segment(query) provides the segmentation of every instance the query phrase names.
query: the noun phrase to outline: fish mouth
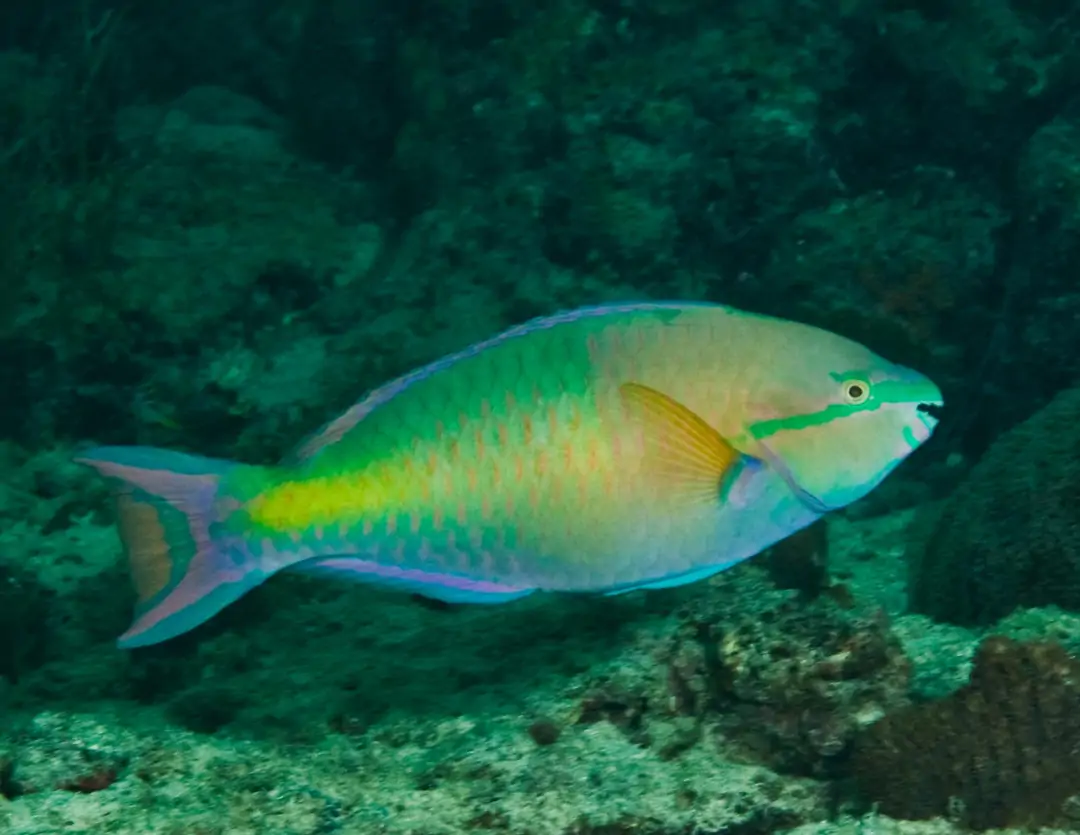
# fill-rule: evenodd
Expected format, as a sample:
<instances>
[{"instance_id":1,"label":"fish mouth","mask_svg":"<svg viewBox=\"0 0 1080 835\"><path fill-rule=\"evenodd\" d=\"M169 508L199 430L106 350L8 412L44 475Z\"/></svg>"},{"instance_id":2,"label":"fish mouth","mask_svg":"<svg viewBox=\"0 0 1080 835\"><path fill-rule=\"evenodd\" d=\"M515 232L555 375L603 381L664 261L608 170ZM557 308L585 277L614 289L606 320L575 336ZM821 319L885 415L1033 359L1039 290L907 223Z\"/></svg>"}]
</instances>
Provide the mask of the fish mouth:
<instances>
[{"instance_id":1,"label":"fish mouth","mask_svg":"<svg viewBox=\"0 0 1080 835\"><path fill-rule=\"evenodd\" d=\"M937 401L926 401L918 403L916 407L916 416L930 433L934 430L940 421L943 413L944 403L941 399Z\"/></svg>"},{"instance_id":2,"label":"fish mouth","mask_svg":"<svg viewBox=\"0 0 1080 835\"><path fill-rule=\"evenodd\" d=\"M934 402L921 402L916 407L916 412L924 413L935 419L939 420L944 406L943 400Z\"/></svg>"}]
</instances>

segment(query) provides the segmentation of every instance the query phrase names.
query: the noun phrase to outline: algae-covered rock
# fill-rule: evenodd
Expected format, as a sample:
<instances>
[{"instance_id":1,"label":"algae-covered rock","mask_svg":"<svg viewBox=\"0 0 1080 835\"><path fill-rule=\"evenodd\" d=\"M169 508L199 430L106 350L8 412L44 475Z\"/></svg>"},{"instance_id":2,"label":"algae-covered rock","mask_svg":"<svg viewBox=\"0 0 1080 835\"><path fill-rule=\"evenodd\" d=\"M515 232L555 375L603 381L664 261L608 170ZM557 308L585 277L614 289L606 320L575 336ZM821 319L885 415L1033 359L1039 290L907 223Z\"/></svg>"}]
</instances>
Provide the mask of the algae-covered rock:
<instances>
[{"instance_id":1,"label":"algae-covered rock","mask_svg":"<svg viewBox=\"0 0 1080 835\"><path fill-rule=\"evenodd\" d=\"M1011 277L1010 305L1015 323L1015 333L1004 359L1010 366L1009 384L996 399L1021 404L1048 398L1048 393L1080 377L1080 284L1076 277L1076 265L1080 255L1080 106L1075 102L1039 128L1029 139L1018 161L1017 183L1025 219L1023 262ZM1037 373L1023 373L1022 368L1034 369Z\"/></svg>"},{"instance_id":2,"label":"algae-covered rock","mask_svg":"<svg viewBox=\"0 0 1080 835\"><path fill-rule=\"evenodd\" d=\"M911 609L935 618L961 624L986 624L1006 615L1019 606L1035 607L1053 604L1072 609L1080 608L1080 430L1080 387L1062 392L1047 407L996 441L948 500L922 516L918 538L909 550Z\"/></svg>"},{"instance_id":3,"label":"algae-covered rock","mask_svg":"<svg viewBox=\"0 0 1080 835\"><path fill-rule=\"evenodd\" d=\"M1067 798L1080 791L1080 719L1075 708L1080 698L1080 661L1068 655L1060 645L1048 642L1021 643L999 635L984 639L977 652L969 683L947 698L898 710L863 732L856 747L855 772L860 789L890 817L921 819L947 815L976 830L1009 826L1032 827L1068 822L1071 816L1062 809Z\"/></svg>"},{"instance_id":4,"label":"algae-covered rock","mask_svg":"<svg viewBox=\"0 0 1080 835\"><path fill-rule=\"evenodd\" d=\"M43 628L49 603L48 593L31 573L12 565L0 562L0 678L14 682L28 669L40 662L46 643L46 634Z\"/></svg>"},{"instance_id":5,"label":"algae-covered rock","mask_svg":"<svg viewBox=\"0 0 1080 835\"><path fill-rule=\"evenodd\" d=\"M56 791L89 794L105 790L117 781L128 762L132 741L130 735L110 723L98 722L85 717L56 712L42 712L14 730L3 794L11 797Z\"/></svg>"},{"instance_id":6,"label":"algae-covered rock","mask_svg":"<svg viewBox=\"0 0 1080 835\"><path fill-rule=\"evenodd\" d=\"M880 21L885 41L893 56L918 79L961 93L965 105L977 111L992 111L999 120L1003 114L1022 108L1027 101L1065 90L1080 78L1080 55L1061 46L1076 37L1079 20L1067 2L1020 2L1016 0L959 0L947 3L909 1L888 3Z\"/></svg>"},{"instance_id":7,"label":"algae-covered rock","mask_svg":"<svg viewBox=\"0 0 1080 835\"><path fill-rule=\"evenodd\" d=\"M832 778L846 774L851 742L862 728L891 710L906 704L912 666L884 616L855 616L825 597L808 606L791 600L741 621L729 615L717 619L689 617L695 641L680 646L670 663L669 682L675 702L693 706L715 720L734 757L767 765L780 773Z\"/></svg>"}]
</instances>

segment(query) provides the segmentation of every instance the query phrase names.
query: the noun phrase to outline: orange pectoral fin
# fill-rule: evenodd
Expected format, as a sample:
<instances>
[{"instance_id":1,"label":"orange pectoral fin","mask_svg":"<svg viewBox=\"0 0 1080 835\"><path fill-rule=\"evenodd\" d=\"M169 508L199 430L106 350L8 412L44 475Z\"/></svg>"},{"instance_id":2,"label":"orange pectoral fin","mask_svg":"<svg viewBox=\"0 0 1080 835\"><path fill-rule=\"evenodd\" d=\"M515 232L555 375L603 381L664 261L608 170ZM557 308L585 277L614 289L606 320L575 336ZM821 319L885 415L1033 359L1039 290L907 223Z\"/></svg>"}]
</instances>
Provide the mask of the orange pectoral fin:
<instances>
[{"instance_id":1,"label":"orange pectoral fin","mask_svg":"<svg viewBox=\"0 0 1080 835\"><path fill-rule=\"evenodd\" d=\"M643 463L649 478L661 489L661 494L685 501L715 503L722 497L724 485L730 476L738 472L743 456L717 431L691 410L662 392L641 384L630 382L621 385L619 390L624 408L638 422L642 432L645 447Z\"/></svg>"}]
</instances>

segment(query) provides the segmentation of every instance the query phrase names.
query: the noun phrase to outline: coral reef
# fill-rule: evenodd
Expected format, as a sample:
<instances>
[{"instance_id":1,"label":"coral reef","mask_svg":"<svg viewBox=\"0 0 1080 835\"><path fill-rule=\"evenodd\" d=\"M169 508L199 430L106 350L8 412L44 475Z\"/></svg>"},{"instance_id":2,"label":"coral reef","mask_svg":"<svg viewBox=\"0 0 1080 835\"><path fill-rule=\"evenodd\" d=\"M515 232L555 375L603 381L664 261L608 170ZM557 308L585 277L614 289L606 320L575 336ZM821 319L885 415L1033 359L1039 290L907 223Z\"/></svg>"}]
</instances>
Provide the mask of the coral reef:
<instances>
[{"instance_id":1,"label":"coral reef","mask_svg":"<svg viewBox=\"0 0 1080 835\"><path fill-rule=\"evenodd\" d=\"M1031 99L1061 94L1080 79L1080 59L1067 47L1077 35L1076 11L1066 3L1054 2L1026 4L1004 0L961 0L944 7L922 2L898 2L885 14L885 37L895 58L917 77L961 94L965 104L977 112L988 112L998 115L1020 111Z\"/></svg>"},{"instance_id":2,"label":"coral reef","mask_svg":"<svg viewBox=\"0 0 1080 835\"><path fill-rule=\"evenodd\" d=\"M1077 231L1080 227L1080 110L1074 101L1036 130L1020 155L1016 180L1020 191L1019 203L1029 221L1020 239L1021 256L1010 272L1008 292L1010 314L1014 323L1011 339L999 339L996 349L1005 368L1019 369L1030 363L1039 370L1034 380L1021 373L1013 373L1007 397L1020 400L1035 398L1050 385L1060 389L1072 385L1080 375L1080 337L1074 324L1080 314L1080 293L1068 269L1080 258ZM994 397L995 404L1006 396L1003 390Z\"/></svg>"},{"instance_id":3,"label":"coral reef","mask_svg":"<svg viewBox=\"0 0 1080 835\"><path fill-rule=\"evenodd\" d=\"M827 800L818 785L779 779L764 769L727 763L703 751L675 763L648 757L609 725L597 725L549 747L537 747L517 723L491 718L482 726L469 719L449 719L422 729L403 718L361 741L345 736L329 736L312 748L279 748L259 740L243 741L185 734L149 722L42 714L33 719L14 755L15 772L68 786L75 778L84 787L16 794L9 804L0 798L0 831L31 835L70 831L180 835L260 835L264 833L379 835L452 835L487 831L552 835L643 831L673 835L698 827L706 831L736 830L759 834L824 818ZM105 770L112 762L127 763L114 774ZM90 751L90 766L78 751Z\"/></svg>"},{"instance_id":4,"label":"coral reef","mask_svg":"<svg viewBox=\"0 0 1080 835\"><path fill-rule=\"evenodd\" d=\"M55 713L40 713L22 727L16 727L9 737L3 791L8 799L27 795L57 791L86 794L104 791L114 784L128 764L124 746L115 739L116 733L107 726Z\"/></svg>"},{"instance_id":5,"label":"coral reef","mask_svg":"<svg viewBox=\"0 0 1080 835\"><path fill-rule=\"evenodd\" d=\"M689 0L416 0L195 0L179 4L46 0L0 7L0 781L0 832L342 835L715 835L892 833L952 835L962 826L1058 824L1075 829L1065 797L1073 754L1016 735L1036 721L1069 740L1075 665L1045 640L1080 652L1080 611L1075 509L1080 409L1076 279L1080 222L1079 13L1069 0L735 0L717 5ZM607 299L710 299L813 322L853 337L939 380L951 407L934 443L865 501L705 584L602 601L537 599L491 610L438 605L285 575L182 640L124 655L113 647L131 606L104 490L69 462L83 442L160 444L257 462L275 460L301 433L386 379L536 314ZM971 742L974 716L1014 734ZM853 777L863 796L851 802L840 789Z\"/></svg>"},{"instance_id":6,"label":"coral reef","mask_svg":"<svg viewBox=\"0 0 1080 835\"><path fill-rule=\"evenodd\" d=\"M882 614L854 618L826 597L811 606L788 601L741 621L729 617L710 621L695 612L687 615L694 642L682 644L672 659L669 673L674 699L684 710L698 709L715 716L716 728L729 742L736 755L786 773L833 778L845 773L850 744L859 730L896 707L906 704L911 670L905 652Z\"/></svg>"},{"instance_id":7,"label":"coral reef","mask_svg":"<svg viewBox=\"0 0 1080 835\"><path fill-rule=\"evenodd\" d=\"M49 603L47 591L42 588L33 574L12 565L0 564L0 677L16 683L24 670L40 665L46 642L46 637L42 626L46 621Z\"/></svg>"},{"instance_id":8,"label":"coral reef","mask_svg":"<svg viewBox=\"0 0 1080 835\"><path fill-rule=\"evenodd\" d=\"M1065 825L1076 812L1062 808L1066 801L1080 791L1080 662L1053 643L1020 643L1000 635L984 639L976 654L969 684L947 698L896 711L867 729L857 741L853 768L860 790L887 815L900 818L948 817L974 829Z\"/></svg>"},{"instance_id":9,"label":"coral reef","mask_svg":"<svg viewBox=\"0 0 1080 835\"><path fill-rule=\"evenodd\" d=\"M1080 609L1080 527L1077 523L1076 506L1080 486L1080 388L1063 391L1041 411L997 440L948 499L923 513L919 532L909 548L911 609L939 619L962 624L987 624L1021 606L1057 605Z\"/></svg>"}]
</instances>

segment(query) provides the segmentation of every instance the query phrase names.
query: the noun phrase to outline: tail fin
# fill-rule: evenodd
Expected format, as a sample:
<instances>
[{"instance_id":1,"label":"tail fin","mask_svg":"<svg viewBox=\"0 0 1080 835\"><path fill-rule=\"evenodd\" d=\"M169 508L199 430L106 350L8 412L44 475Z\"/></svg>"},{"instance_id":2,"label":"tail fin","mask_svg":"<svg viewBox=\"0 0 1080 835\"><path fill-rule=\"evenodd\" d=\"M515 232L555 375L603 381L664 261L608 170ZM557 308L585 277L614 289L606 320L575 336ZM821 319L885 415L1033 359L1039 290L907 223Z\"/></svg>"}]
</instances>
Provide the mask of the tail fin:
<instances>
[{"instance_id":1,"label":"tail fin","mask_svg":"<svg viewBox=\"0 0 1080 835\"><path fill-rule=\"evenodd\" d=\"M260 469L235 463L148 447L98 447L75 458L111 481L117 506L118 526L138 598L133 623L117 642L121 648L134 648L161 642L188 631L206 621L264 580L268 576L240 535L224 530L223 522L237 505L219 494L222 479L240 469Z\"/></svg>"}]
</instances>

